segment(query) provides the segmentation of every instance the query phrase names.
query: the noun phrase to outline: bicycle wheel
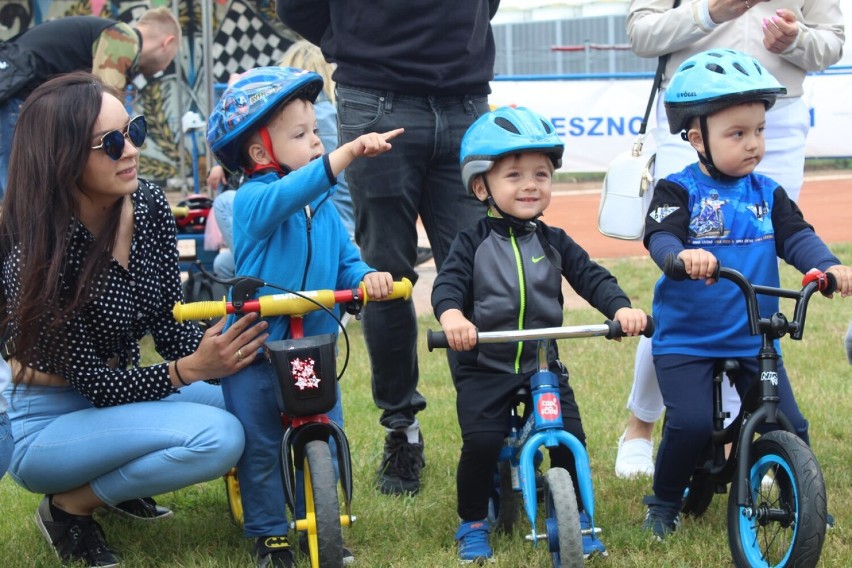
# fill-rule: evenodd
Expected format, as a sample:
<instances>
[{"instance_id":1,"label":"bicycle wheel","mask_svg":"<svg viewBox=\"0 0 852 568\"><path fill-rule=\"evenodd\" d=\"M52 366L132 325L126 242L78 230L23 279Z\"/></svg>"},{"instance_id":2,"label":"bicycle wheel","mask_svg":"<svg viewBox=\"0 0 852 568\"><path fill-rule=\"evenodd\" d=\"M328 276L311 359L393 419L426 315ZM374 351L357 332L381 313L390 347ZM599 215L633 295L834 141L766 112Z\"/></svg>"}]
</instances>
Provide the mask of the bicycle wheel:
<instances>
[{"instance_id":1,"label":"bicycle wheel","mask_svg":"<svg viewBox=\"0 0 852 568\"><path fill-rule=\"evenodd\" d=\"M342 541L337 485L328 442L315 440L307 443L304 449L304 483L306 515L308 521L307 536L308 550L312 567L334 568L343 566Z\"/></svg>"},{"instance_id":2,"label":"bicycle wheel","mask_svg":"<svg viewBox=\"0 0 852 568\"><path fill-rule=\"evenodd\" d=\"M748 486L750 494L747 500L749 507L740 507L738 503L736 482L732 483L728 507L728 537L734 563L738 567L811 567L817 564L824 541L826 528L826 490L819 464L809 447L798 437L786 431L773 431L759 438L753 445L753 462L749 468ZM766 475L772 482L761 483Z\"/></svg>"},{"instance_id":3,"label":"bicycle wheel","mask_svg":"<svg viewBox=\"0 0 852 568\"><path fill-rule=\"evenodd\" d=\"M710 504L715 493L715 484L707 473L697 470L693 474L691 478L681 511L684 515L697 517L702 515L706 511Z\"/></svg>"},{"instance_id":4,"label":"bicycle wheel","mask_svg":"<svg viewBox=\"0 0 852 568\"><path fill-rule=\"evenodd\" d=\"M243 526L243 509L241 501L241 494L236 467L232 467L223 477L229 510L232 521L240 528Z\"/></svg>"},{"instance_id":5,"label":"bicycle wheel","mask_svg":"<svg viewBox=\"0 0 852 568\"><path fill-rule=\"evenodd\" d=\"M549 550L551 554L552 565L556 568L582 567L584 563L583 549L578 506L570 474L563 468L552 468L546 472L544 483L546 517L545 526Z\"/></svg>"},{"instance_id":6,"label":"bicycle wheel","mask_svg":"<svg viewBox=\"0 0 852 568\"><path fill-rule=\"evenodd\" d=\"M520 513L521 501L520 493L514 490L512 484L510 461L503 461L498 463L495 473L494 485L491 496L489 498L488 519L496 531L508 533L514 529Z\"/></svg>"}]
</instances>

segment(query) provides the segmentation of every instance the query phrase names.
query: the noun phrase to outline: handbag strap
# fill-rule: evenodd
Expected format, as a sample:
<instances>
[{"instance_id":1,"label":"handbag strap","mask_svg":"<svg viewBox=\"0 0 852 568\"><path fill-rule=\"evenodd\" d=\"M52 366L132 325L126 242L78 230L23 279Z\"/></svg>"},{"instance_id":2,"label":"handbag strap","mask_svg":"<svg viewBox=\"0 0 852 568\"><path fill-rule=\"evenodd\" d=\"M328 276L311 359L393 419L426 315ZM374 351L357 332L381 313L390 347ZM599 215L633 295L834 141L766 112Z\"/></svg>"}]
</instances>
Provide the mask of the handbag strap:
<instances>
[{"instance_id":1,"label":"handbag strap","mask_svg":"<svg viewBox=\"0 0 852 568\"><path fill-rule=\"evenodd\" d=\"M649 98L642 121L640 125L639 135L640 139L645 135L649 118L655 97L659 89L664 71L669 58L669 52L659 57L658 65ZM680 0L674 0L673 9L676 9L680 4Z\"/></svg>"}]
</instances>

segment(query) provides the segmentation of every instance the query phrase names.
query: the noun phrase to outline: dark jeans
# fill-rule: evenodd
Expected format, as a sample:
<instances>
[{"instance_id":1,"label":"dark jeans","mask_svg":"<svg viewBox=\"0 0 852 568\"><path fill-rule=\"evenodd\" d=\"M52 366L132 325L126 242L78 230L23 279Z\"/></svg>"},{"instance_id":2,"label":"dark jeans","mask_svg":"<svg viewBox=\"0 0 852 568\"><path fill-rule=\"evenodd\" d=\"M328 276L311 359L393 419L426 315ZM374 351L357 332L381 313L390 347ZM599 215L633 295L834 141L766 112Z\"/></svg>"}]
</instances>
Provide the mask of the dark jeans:
<instances>
[{"instance_id":1,"label":"dark jeans","mask_svg":"<svg viewBox=\"0 0 852 568\"><path fill-rule=\"evenodd\" d=\"M375 157L356 160L345 168L356 216L356 238L364 260L377 270L390 272L395 279L406 277L416 282L417 217L421 217L439 270L457 233L475 222L485 214L485 207L466 191L461 181L459 153L461 139L471 123L489 110L486 96L421 97L338 85L337 96L340 143L344 144L367 132L382 132L402 127L406 132L391 141L393 150ZM413 301L369 302L364 309L363 327L371 363L374 402L383 411L380 421L386 428L401 428L413 423L415 414L426 407L426 401L418 391L417 324Z\"/></svg>"},{"instance_id":2,"label":"dark jeans","mask_svg":"<svg viewBox=\"0 0 852 568\"><path fill-rule=\"evenodd\" d=\"M2 201L5 195L7 185L9 161L10 157L12 140L16 124L18 120L20 109L23 103L23 99L13 97L0 103L0 201Z\"/></svg>"},{"instance_id":3,"label":"dark jeans","mask_svg":"<svg viewBox=\"0 0 852 568\"><path fill-rule=\"evenodd\" d=\"M658 380L666 408L665 422L656 460L653 488L655 496L660 500L671 503L679 503L688 484L696 463L712 434L712 387L713 359L681 355L655 356L654 362ZM808 442L808 424L797 406L782 360L778 361L779 409L790 419L799 437ZM754 357L738 359L741 371L736 384L736 388L742 399L750 384L757 378L758 362Z\"/></svg>"}]
</instances>

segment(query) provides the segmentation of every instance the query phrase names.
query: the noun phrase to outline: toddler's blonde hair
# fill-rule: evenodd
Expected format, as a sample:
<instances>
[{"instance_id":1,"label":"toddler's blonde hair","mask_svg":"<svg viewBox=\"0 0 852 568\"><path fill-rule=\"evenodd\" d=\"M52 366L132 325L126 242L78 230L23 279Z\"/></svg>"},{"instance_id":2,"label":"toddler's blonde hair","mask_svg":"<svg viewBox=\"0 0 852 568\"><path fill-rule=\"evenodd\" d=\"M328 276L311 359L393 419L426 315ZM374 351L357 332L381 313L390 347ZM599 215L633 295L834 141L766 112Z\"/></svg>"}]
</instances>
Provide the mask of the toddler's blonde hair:
<instances>
[{"instance_id":1,"label":"toddler's blonde hair","mask_svg":"<svg viewBox=\"0 0 852 568\"><path fill-rule=\"evenodd\" d=\"M334 104L336 100L334 93L334 83L331 78L334 66L326 61L319 47L306 40L299 40L291 45L284 54L279 64L280 66L293 67L315 72L321 76L323 80L323 91L328 99Z\"/></svg>"}]
</instances>

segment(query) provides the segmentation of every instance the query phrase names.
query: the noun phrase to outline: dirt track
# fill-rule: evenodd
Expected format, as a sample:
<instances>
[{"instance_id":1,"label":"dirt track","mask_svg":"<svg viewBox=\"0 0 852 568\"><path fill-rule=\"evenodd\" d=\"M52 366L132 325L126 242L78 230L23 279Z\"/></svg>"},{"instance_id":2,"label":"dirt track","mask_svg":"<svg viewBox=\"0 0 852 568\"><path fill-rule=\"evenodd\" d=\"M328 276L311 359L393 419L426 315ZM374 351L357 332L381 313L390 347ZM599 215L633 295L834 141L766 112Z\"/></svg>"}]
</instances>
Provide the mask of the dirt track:
<instances>
[{"instance_id":1,"label":"dirt track","mask_svg":"<svg viewBox=\"0 0 852 568\"><path fill-rule=\"evenodd\" d=\"M600 200L599 185L556 185L553 198L544 219L549 224L562 228L595 259L646 256L647 252L640 242L619 240L602 235L597 228L597 218ZM802 190L799 203L805 217L814 227L817 233L826 243L852 242L852 171L821 175L808 175ZM420 278L414 290L414 299L418 314L431 313L430 298L431 286L435 276L435 265L431 262L417 267ZM564 285L567 306L586 304ZM428 247L428 242L422 233L421 244Z\"/></svg>"}]
</instances>

